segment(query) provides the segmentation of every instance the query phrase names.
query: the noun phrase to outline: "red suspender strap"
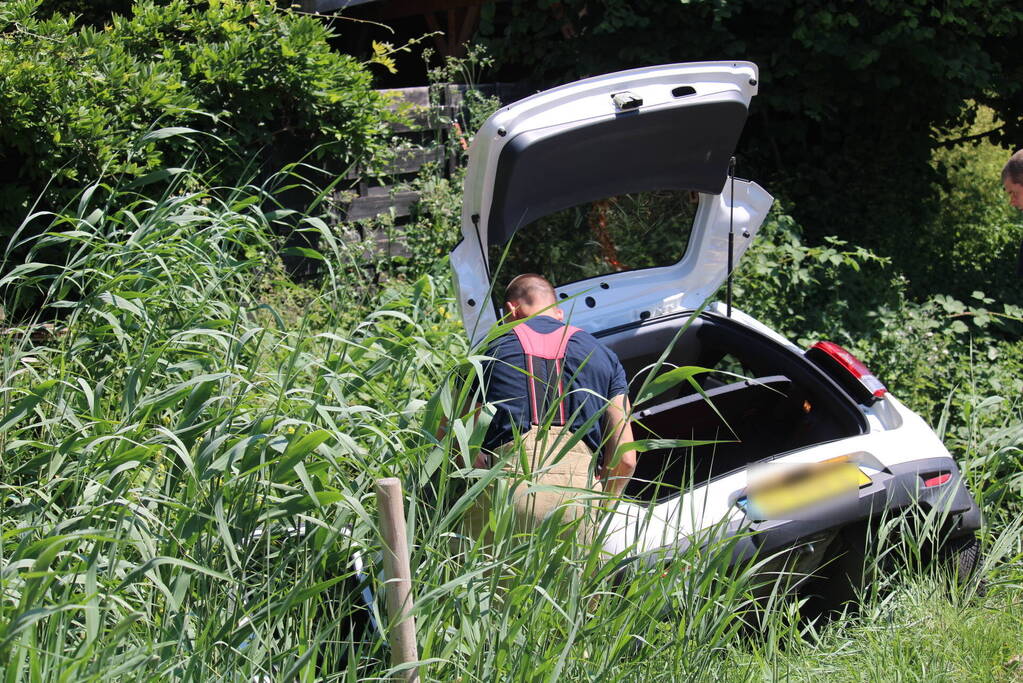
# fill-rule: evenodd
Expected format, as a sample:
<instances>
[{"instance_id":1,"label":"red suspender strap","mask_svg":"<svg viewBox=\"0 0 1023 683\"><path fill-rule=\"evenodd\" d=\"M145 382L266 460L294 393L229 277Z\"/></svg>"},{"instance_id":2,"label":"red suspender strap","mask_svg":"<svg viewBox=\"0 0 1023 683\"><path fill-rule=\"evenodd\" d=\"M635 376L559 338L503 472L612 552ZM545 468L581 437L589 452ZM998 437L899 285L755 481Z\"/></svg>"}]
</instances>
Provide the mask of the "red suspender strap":
<instances>
[{"instance_id":1,"label":"red suspender strap","mask_svg":"<svg viewBox=\"0 0 1023 683\"><path fill-rule=\"evenodd\" d=\"M565 326L549 333L540 333L535 331L523 322L513 329L525 353L529 355L552 360L560 360L564 358L567 345L572 336L582 330L573 326Z\"/></svg>"},{"instance_id":2,"label":"red suspender strap","mask_svg":"<svg viewBox=\"0 0 1023 683\"><path fill-rule=\"evenodd\" d=\"M581 329L573 326L565 326L548 333L540 333L535 331L523 322L513 329L524 352L532 423L538 425L547 408L547 399L551 393L550 383L556 379L557 383L557 391L554 397L558 402L559 414L556 424L564 425L566 421L562 380L563 361L569 339ZM541 380L542 388L537 386L537 378Z\"/></svg>"}]
</instances>

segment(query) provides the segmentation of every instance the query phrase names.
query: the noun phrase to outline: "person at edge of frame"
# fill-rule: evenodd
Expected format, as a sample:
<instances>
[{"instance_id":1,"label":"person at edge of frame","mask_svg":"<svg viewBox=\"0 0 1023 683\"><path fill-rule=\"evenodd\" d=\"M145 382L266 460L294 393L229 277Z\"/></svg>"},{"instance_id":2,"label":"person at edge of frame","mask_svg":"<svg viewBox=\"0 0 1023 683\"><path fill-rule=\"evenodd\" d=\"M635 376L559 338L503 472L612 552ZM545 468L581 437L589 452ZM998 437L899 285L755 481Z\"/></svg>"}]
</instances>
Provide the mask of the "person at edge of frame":
<instances>
[{"instance_id":1,"label":"person at edge of frame","mask_svg":"<svg viewBox=\"0 0 1023 683\"><path fill-rule=\"evenodd\" d=\"M511 492L517 531L531 531L556 512L564 523L579 519L575 537L588 543L593 529L583 515L588 505L572 501L599 482L604 493L616 498L621 494L636 468L636 452L630 449L619 453L621 445L633 442L626 375L617 356L588 333L565 323L563 310L558 307L553 286L542 276L528 272L512 279L505 292L507 320L520 321L511 331L493 341L486 352L490 359L484 366L483 398L496 409L474 467L486 468L500 464L520 477ZM477 539L488 521L494 487L478 497L466 514L467 532ZM528 463L528 473L518 471L522 462Z\"/></svg>"},{"instance_id":2,"label":"person at edge of frame","mask_svg":"<svg viewBox=\"0 0 1023 683\"><path fill-rule=\"evenodd\" d=\"M1001 175L1002 184L1009 197L1009 205L1023 212L1023 149L1015 152L1004 165ZM1021 245L1017 265L1017 275L1023 279L1023 245Z\"/></svg>"}]
</instances>

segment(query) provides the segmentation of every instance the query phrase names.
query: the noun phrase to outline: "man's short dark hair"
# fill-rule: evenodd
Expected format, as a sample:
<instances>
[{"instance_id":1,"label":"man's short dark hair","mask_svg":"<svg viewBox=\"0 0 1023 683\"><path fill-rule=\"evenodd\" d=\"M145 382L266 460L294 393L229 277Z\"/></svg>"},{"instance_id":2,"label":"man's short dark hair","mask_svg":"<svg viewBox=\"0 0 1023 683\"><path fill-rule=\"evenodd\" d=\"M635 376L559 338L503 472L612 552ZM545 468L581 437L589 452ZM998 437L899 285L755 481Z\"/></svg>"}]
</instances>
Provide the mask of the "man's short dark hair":
<instances>
[{"instance_id":1,"label":"man's short dark hair","mask_svg":"<svg viewBox=\"0 0 1023 683\"><path fill-rule=\"evenodd\" d=\"M511 302L522 302L531 306L546 300L555 300L555 291L553 285L543 276L533 273L526 273L517 276L508 284L505 294L505 300Z\"/></svg>"},{"instance_id":2,"label":"man's short dark hair","mask_svg":"<svg viewBox=\"0 0 1023 683\"><path fill-rule=\"evenodd\" d=\"M1015 152L1009 159L1003 168L1001 176L1003 183L1008 179L1014 184L1023 185L1023 149Z\"/></svg>"}]
</instances>

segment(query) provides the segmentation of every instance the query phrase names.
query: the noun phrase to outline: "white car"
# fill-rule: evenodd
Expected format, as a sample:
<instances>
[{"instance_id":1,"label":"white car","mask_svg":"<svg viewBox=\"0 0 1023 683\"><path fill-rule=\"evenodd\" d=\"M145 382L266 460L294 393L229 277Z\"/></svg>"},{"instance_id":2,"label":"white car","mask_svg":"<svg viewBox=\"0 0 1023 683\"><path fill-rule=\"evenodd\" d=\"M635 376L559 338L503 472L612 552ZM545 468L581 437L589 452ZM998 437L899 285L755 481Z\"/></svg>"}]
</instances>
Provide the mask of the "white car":
<instances>
[{"instance_id":1,"label":"white car","mask_svg":"<svg viewBox=\"0 0 1023 683\"><path fill-rule=\"evenodd\" d=\"M684 190L695 204L684 252L669 254L668 264L554 284L571 323L592 333L617 354L637 391L645 375L687 365L735 372L699 374L700 391L685 383L637 409L636 438L688 439L715 443L646 451L626 492L633 502L621 503L605 547L660 558L714 527L739 535L734 551L738 556L789 552L807 575L852 546L869 521L911 507L942 508L947 517L946 536L976 559L975 534L982 517L948 451L924 420L903 405L852 355L827 341L805 351L728 303L709 302L752 242L774 199L755 182L734 178L730 163L758 84L758 67L749 62L711 62L654 66L590 78L544 91L500 109L476 133L469 154L462 217L462 237L450 256L462 319L469 338L479 344L499 318L491 295L494 252L521 230L526 236L537 219L575 206L630 192Z\"/></svg>"}]
</instances>

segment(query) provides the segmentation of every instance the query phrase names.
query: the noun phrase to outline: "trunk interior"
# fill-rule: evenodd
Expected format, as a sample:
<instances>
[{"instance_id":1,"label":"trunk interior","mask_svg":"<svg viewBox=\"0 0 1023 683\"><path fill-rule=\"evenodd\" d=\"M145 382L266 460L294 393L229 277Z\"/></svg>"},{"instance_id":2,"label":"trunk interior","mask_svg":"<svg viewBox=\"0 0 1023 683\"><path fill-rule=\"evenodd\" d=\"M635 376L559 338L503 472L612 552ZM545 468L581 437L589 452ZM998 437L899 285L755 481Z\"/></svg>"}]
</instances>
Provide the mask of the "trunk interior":
<instances>
[{"instance_id":1,"label":"trunk interior","mask_svg":"<svg viewBox=\"0 0 1023 683\"><path fill-rule=\"evenodd\" d=\"M698 366L716 371L695 376L706 398L686 381L649 401L636 412L635 439L661 438L713 442L652 450L639 455L636 472L625 494L641 500L662 500L722 474L778 454L864 433L867 423L851 398L834 382L803 357L751 329L719 315L704 313L679 335L660 372L679 366ZM690 318L687 313L600 333L599 337L622 361L634 391L638 391L646 374Z\"/></svg>"}]
</instances>

